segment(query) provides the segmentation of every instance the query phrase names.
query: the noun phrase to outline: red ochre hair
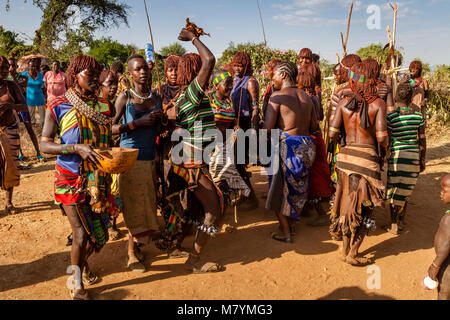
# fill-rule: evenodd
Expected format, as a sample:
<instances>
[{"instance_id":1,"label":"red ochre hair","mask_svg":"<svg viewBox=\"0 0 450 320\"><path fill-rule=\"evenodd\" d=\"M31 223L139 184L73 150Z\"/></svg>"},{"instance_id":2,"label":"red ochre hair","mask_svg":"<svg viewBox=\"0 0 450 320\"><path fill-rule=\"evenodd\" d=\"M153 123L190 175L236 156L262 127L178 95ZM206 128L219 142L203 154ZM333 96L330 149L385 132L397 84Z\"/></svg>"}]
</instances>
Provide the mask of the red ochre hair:
<instances>
[{"instance_id":1,"label":"red ochre hair","mask_svg":"<svg viewBox=\"0 0 450 320\"><path fill-rule=\"evenodd\" d=\"M248 53L246 52L237 52L234 56L232 60L232 63L235 64L235 63L242 64L244 67L244 76L249 76L253 75L253 71L251 59Z\"/></svg>"},{"instance_id":2,"label":"red ochre hair","mask_svg":"<svg viewBox=\"0 0 450 320\"><path fill-rule=\"evenodd\" d=\"M189 53L181 56L178 63L177 78L177 85L187 85L191 83L195 78L198 74L202 65L201 59L199 55L194 53Z\"/></svg>"},{"instance_id":3,"label":"red ochre hair","mask_svg":"<svg viewBox=\"0 0 450 320\"><path fill-rule=\"evenodd\" d=\"M73 88L76 82L76 75L77 75L84 70L88 69L91 70L102 71L103 69L102 65L96 60L92 57L88 56L79 56L72 60L72 61L67 71L68 81L68 87Z\"/></svg>"}]
</instances>

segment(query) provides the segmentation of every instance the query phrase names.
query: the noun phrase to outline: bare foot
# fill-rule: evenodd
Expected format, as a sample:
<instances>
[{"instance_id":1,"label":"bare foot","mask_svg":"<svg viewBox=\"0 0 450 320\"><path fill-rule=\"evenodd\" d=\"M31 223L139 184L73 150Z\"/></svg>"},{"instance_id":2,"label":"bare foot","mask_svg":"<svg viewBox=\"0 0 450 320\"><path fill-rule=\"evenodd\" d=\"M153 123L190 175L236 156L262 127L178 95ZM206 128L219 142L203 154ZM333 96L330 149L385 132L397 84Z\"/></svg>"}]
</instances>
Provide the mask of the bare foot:
<instances>
[{"instance_id":1,"label":"bare foot","mask_svg":"<svg viewBox=\"0 0 450 320\"><path fill-rule=\"evenodd\" d=\"M373 264L373 260L371 258L359 257L352 257L348 255L345 260L345 262L354 266L363 266L371 264Z\"/></svg>"}]
</instances>

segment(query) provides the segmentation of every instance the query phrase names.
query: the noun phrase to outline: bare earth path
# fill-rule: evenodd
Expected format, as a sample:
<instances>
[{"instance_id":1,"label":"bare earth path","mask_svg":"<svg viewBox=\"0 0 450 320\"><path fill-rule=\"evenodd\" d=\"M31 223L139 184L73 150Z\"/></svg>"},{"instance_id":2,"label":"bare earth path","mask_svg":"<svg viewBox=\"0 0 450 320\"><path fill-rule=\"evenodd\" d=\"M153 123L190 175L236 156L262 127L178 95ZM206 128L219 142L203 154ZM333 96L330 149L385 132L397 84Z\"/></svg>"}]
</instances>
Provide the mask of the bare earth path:
<instances>
[{"instance_id":1,"label":"bare earth path","mask_svg":"<svg viewBox=\"0 0 450 320\"><path fill-rule=\"evenodd\" d=\"M377 210L376 218L378 229L369 236L362 245L361 252L368 256L372 256L381 273L381 289L367 288L367 267L352 267L341 262L337 255L341 243L330 240L327 227L313 228L307 226L304 218L298 225L293 244L278 243L268 236L276 227L274 215L264 209L264 200L260 199L260 209L248 213L240 212L237 226L231 212L224 217L222 231L228 224L238 228L233 232L224 231L210 241L205 254L210 261L218 261L226 266L226 272L204 275L190 275L183 267L184 259L168 260L166 254L151 246L145 248L147 272L141 275L127 270L125 263L126 253L126 243L125 238L107 244L105 248L90 260L91 269L103 278L101 282L89 288L91 297L95 299L325 299L436 299L436 291L427 292L422 289L421 280L434 256L433 239L440 219L447 208L441 203L439 196L440 187L439 180L450 171L450 142L442 142L429 147L427 170L421 176L412 198L407 219L407 230L402 236L394 236L384 231L379 227L389 221L388 210ZM69 248L65 244L70 228L67 220L53 203L52 190L54 160L45 164L34 164L33 169L22 172L22 181L14 196L16 206L23 210L18 214L10 217L0 212L0 299L69 299L65 271L69 263ZM255 173L253 180L260 198L267 188L266 178ZM118 224L124 234L124 226L121 218ZM4 195L2 191L0 201L3 208ZM191 244L191 236L184 244Z\"/></svg>"}]
</instances>

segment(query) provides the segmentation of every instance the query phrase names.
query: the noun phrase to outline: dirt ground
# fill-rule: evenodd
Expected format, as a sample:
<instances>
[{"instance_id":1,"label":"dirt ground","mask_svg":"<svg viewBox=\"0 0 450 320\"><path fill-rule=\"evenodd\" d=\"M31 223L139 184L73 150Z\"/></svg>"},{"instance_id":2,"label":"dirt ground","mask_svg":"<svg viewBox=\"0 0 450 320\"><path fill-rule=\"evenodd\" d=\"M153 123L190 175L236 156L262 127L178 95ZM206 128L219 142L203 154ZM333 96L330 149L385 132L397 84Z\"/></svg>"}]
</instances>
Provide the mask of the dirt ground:
<instances>
[{"instance_id":1,"label":"dirt ground","mask_svg":"<svg viewBox=\"0 0 450 320\"><path fill-rule=\"evenodd\" d=\"M440 189L439 180L450 171L450 142L448 135L440 135L440 141L430 144L428 153L427 170L422 174L412 197L407 218L407 228L403 235L394 236L379 228L390 220L387 209L376 210L377 229L362 243L361 254L374 258L380 274L380 288L367 287L367 282L370 276L368 267L355 267L345 264L337 258L341 243L332 240L328 233L328 227L313 228L305 225L309 218L304 218L298 225L293 244L278 243L270 238L270 234L277 226L274 214L265 210L262 195L267 189L266 177L258 175L258 168L253 168L253 181L260 199L259 210L238 213L238 223L235 225L232 211L228 211L223 221L222 232L209 242L205 254L209 261L218 261L227 267L223 273L200 275L189 274L183 267L184 259L168 259L166 253L160 251L152 245L144 249L148 271L142 274L129 271L126 267L126 242L125 237L117 241L109 242L102 251L91 258L90 266L101 278L101 282L88 288L93 299L274 299L436 299L437 291L424 291L421 282L434 255L433 240L440 219L447 208L441 202L439 196ZM21 186L15 190L14 203L21 211L16 215L6 216L4 211L0 211L0 299L69 299L69 293L66 284L70 247L65 246L70 229L67 219L53 203L52 187L54 170L54 158L43 164L33 163L33 168L22 172ZM124 222L120 217L119 227L125 235ZM227 225L236 227L234 232L224 231ZM191 246L192 236L185 240L185 246ZM2 191L0 199L3 208L4 195ZM33 156L33 152L26 152L27 156Z\"/></svg>"}]
</instances>

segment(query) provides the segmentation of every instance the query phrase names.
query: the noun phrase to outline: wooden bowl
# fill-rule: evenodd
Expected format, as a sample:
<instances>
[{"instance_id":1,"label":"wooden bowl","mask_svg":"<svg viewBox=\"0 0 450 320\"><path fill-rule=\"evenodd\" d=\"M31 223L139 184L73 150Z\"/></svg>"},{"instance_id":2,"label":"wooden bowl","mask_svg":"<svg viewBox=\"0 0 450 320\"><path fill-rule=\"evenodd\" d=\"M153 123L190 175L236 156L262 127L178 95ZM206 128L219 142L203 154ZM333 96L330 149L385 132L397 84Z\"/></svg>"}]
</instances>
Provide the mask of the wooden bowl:
<instances>
[{"instance_id":1,"label":"wooden bowl","mask_svg":"<svg viewBox=\"0 0 450 320\"><path fill-rule=\"evenodd\" d=\"M95 151L103 157L103 160L99 159L100 165L98 169L104 172L112 174L118 174L126 172L134 166L138 157L139 149L121 148L104 148L100 149L95 149Z\"/></svg>"}]
</instances>

